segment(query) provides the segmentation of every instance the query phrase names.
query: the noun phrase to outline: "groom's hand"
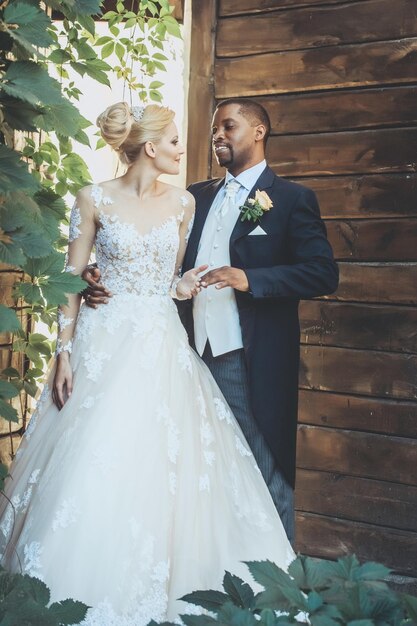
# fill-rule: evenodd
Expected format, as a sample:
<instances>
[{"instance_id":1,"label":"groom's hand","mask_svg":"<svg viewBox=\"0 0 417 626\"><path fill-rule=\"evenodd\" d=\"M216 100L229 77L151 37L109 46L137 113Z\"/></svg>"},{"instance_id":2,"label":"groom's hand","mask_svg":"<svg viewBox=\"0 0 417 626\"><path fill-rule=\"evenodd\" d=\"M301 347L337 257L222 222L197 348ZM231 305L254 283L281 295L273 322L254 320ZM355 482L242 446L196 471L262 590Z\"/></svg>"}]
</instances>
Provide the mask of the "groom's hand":
<instances>
[{"instance_id":1,"label":"groom's hand","mask_svg":"<svg viewBox=\"0 0 417 626\"><path fill-rule=\"evenodd\" d=\"M95 266L91 265L86 267L80 276L88 283L88 287L82 292L86 305L92 308L97 308L97 305L106 304L112 295L110 291L106 289L102 283L100 282L101 276L100 270Z\"/></svg>"},{"instance_id":2,"label":"groom's hand","mask_svg":"<svg viewBox=\"0 0 417 626\"><path fill-rule=\"evenodd\" d=\"M228 266L225 266L211 270L201 277L201 283L204 288L210 285L215 285L216 289L221 289L225 287L230 287L239 291L245 292L249 292L249 283L245 272L241 269Z\"/></svg>"}]
</instances>

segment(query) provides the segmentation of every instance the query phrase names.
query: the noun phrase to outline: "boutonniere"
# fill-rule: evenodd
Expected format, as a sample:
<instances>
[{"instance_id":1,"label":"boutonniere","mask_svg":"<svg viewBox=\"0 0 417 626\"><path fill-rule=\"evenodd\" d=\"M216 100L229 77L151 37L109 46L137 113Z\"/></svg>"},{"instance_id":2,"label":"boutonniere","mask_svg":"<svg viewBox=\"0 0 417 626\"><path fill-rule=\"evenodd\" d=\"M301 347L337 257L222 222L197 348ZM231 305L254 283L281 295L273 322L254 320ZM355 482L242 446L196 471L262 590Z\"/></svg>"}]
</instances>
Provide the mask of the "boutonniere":
<instances>
[{"instance_id":1,"label":"boutonniere","mask_svg":"<svg viewBox=\"0 0 417 626\"><path fill-rule=\"evenodd\" d=\"M255 222L260 219L265 211L269 211L273 207L273 203L267 193L264 191L257 190L254 198L250 198L239 208L242 215L240 221L251 220Z\"/></svg>"}]
</instances>

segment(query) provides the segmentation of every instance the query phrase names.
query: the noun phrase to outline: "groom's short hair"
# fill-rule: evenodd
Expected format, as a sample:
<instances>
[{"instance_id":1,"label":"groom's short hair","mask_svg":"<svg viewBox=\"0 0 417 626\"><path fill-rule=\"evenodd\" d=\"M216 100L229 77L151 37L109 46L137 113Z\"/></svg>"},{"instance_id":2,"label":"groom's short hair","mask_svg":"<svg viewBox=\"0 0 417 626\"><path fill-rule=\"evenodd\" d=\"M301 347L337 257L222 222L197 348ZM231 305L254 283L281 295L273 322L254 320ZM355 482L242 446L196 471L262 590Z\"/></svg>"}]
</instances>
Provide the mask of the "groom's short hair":
<instances>
[{"instance_id":1,"label":"groom's short hair","mask_svg":"<svg viewBox=\"0 0 417 626\"><path fill-rule=\"evenodd\" d=\"M271 131L271 123L269 115L265 108L255 100L237 97L235 98L229 98L217 103L216 110L224 106L235 104L239 106L239 113L246 118L250 125L261 124L265 126L266 131L264 139L265 146Z\"/></svg>"}]
</instances>

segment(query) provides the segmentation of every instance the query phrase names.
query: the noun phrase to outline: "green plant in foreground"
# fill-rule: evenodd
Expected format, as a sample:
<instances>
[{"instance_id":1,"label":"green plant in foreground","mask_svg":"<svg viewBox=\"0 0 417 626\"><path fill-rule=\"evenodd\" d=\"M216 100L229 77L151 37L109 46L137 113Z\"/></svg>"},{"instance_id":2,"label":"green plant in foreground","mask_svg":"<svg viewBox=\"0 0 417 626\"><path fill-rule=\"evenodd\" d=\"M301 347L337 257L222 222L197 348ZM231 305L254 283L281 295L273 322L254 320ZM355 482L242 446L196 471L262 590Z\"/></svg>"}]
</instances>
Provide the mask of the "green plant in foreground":
<instances>
[{"instance_id":1,"label":"green plant in foreground","mask_svg":"<svg viewBox=\"0 0 417 626\"><path fill-rule=\"evenodd\" d=\"M0 567L0 625L5 626L58 626L78 624L83 620L89 607L83 603L68 599L61 602L55 602L49 605L50 599L50 593L48 588L41 580L24 575L7 573L4 569Z\"/></svg>"},{"instance_id":2,"label":"green plant in foreground","mask_svg":"<svg viewBox=\"0 0 417 626\"><path fill-rule=\"evenodd\" d=\"M196 591L184 596L183 600L196 606L204 613L200 615L180 615L185 626L286 626L292 624L310 624L314 626L403 626L417 624L417 598L392 590L385 580L391 572L385 566L372 562L360 564L355 555L340 557L336 562L299 556L291 564L287 573L270 561L246 562L253 579L264 589L257 593L247 583L226 571L223 582L223 591ZM161 626L176 626L167 621ZM157 626L154 621L149 626Z\"/></svg>"}]
</instances>

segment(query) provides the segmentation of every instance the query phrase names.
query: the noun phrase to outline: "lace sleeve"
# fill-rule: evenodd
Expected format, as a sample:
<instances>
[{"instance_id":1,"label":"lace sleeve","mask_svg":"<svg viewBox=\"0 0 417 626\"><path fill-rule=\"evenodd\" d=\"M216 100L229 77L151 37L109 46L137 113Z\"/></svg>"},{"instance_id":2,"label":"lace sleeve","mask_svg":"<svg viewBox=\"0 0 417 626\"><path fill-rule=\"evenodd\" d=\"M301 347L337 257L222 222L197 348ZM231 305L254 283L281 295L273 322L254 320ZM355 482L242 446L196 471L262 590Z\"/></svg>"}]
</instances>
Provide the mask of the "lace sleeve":
<instances>
[{"instance_id":1,"label":"lace sleeve","mask_svg":"<svg viewBox=\"0 0 417 626\"><path fill-rule=\"evenodd\" d=\"M176 262L175 271L171 286L171 296L179 300L176 289L178 283L181 278L181 269L189 237L193 226L195 209L195 201L193 196L188 192L181 197L181 202L183 209L183 214L184 216L179 229L180 241Z\"/></svg>"},{"instance_id":2,"label":"lace sleeve","mask_svg":"<svg viewBox=\"0 0 417 626\"><path fill-rule=\"evenodd\" d=\"M94 242L96 228L94 216L94 209L91 197L87 190L83 189L77 195L70 218L68 254L66 271L70 271L75 274L80 274L87 265ZM75 322L79 309L81 298L80 294L67 294L68 304L58 306L58 329L56 354L67 352L71 353L72 347L72 340L75 328Z\"/></svg>"}]
</instances>

